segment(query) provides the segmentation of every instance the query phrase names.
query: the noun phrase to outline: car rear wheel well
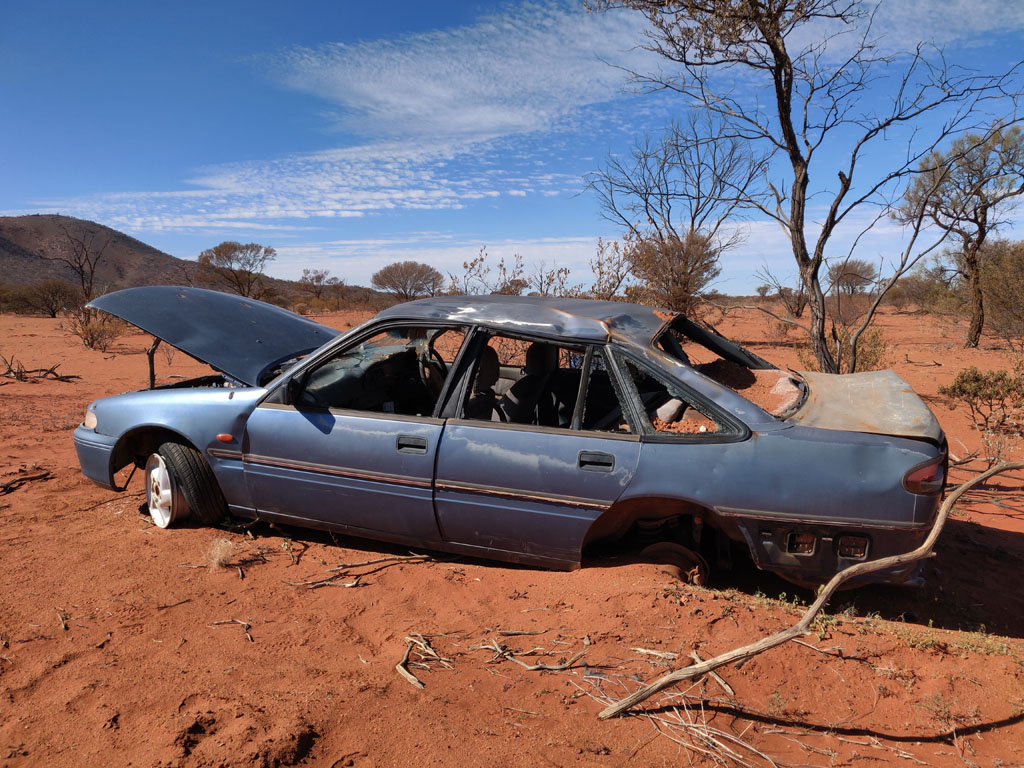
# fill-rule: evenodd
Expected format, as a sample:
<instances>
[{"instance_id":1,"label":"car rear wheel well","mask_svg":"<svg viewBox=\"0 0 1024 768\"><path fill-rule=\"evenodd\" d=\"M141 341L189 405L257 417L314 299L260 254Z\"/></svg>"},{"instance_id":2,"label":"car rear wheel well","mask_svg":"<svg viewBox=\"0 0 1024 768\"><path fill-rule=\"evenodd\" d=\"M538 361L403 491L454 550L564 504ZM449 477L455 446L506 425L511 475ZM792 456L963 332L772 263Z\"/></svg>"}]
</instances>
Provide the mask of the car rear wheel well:
<instances>
[{"instance_id":1,"label":"car rear wheel well","mask_svg":"<svg viewBox=\"0 0 1024 768\"><path fill-rule=\"evenodd\" d=\"M599 542L618 541L629 537L631 533L641 529L656 531L680 521L703 521L710 516L710 510L700 505L683 500L661 497L646 497L629 499L615 504L594 521L584 539L584 548Z\"/></svg>"},{"instance_id":2,"label":"car rear wheel well","mask_svg":"<svg viewBox=\"0 0 1024 768\"><path fill-rule=\"evenodd\" d=\"M688 564L680 570L685 573L697 565L691 581L702 584L707 582L708 562L727 569L730 564L728 554L731 547L727 533L719 528L720 518L709 508L683 500L663 497L634 498L615 505L593 523L586 536L583 549L588 555L610 554L617 556L623 555L644 562Z\"/></svg>"}]
</instances>

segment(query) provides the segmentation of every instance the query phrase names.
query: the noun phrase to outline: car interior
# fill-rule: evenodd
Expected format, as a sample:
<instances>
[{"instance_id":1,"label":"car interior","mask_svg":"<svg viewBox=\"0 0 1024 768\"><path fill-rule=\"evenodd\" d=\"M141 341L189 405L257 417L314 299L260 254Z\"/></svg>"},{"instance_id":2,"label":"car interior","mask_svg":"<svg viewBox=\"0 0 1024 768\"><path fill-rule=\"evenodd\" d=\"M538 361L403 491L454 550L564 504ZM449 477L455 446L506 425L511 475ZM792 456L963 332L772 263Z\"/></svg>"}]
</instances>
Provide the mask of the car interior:
<instances>
[{"instance_id":1,"label":"car interior","mask_svg":"<svg viewBox=\"0 0 1024 768\"><path fill-rule=\"evenodd\" d=\"M407 415L428 416L432 414L450 369L466 335L464 327L435 329L413 326L404 328L391 328L375 335L316 366L306 375L297 403L308 407L346 409Z\"/></svg>"},{"instance_id":2,"label":"car interior","mask_svg":"<svg viewBox=\"0 0 1024 768\"><path fill-rule=\"evenodd\" d=\"M479 355L462 415L468 419L559 428L574 428L581 381L587 360L586 348L563 346L548 342L493 335ZM716 423L676 394L671 393L665 384L629 362L627 370L652 427L659 431L695 434L718 431ZM585 403L578 416L578 428L583 430L627 433L631 431L615 382L610 374L603 352L595 348L591 357L584 397Z\"/></svg>"}]
</instances>

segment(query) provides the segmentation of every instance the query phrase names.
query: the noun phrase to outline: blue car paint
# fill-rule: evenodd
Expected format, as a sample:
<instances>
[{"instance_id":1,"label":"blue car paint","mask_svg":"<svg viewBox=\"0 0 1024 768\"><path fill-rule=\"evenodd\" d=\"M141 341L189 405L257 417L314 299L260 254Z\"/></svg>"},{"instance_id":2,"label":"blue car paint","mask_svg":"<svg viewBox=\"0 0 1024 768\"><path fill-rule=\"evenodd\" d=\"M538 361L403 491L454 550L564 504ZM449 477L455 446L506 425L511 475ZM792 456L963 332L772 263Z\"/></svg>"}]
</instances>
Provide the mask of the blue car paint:
<instances>
[{"instance_id":1,"label":"blue car paint","mask_svg":"<svg viewBox=\"0 0 1024 768\"><path fill-rule=\"evenodd\" d=\"M127 442L145 430L160 430L190 443L205 454L233 513L351 532L385 540L557 567L577 567L585 544L635 518L637 509L665 502L709 516L727 534L746 543L759 566L791 576L828 574L842 563L823 548L812 557L798 558L781 550L786 531L813 530L829 541L842 530L865 532L872 540L872 558L911 548L932 521L940 497L909 494L900 483L905 472L922 461L944 457L944 447L921 440L795 426L775 418L741 396L649 344L665 319L648 311L639 318L631 317L632 305L564 300L553 313L537 300L509 303L507 296L401 304L329 343L261 388L165 389L107 397L91 405L98 421L96 429L77 428L74 439L85 475L110 488ZM286 384L335 349L390 323L437 320L487 325L538 337L607 344L619 359L633 358L666 373L734 421L739 430L719 438L652 434L621 436L532 427L513 428L466 420L302 410L272 402ZM613 467L607 472L581 469L581 453L611 455ZM422 440L423 453L399 451L401 438ZM217 439L218 433L232 436L228 444Z\"/></svg>"}]
</instances>

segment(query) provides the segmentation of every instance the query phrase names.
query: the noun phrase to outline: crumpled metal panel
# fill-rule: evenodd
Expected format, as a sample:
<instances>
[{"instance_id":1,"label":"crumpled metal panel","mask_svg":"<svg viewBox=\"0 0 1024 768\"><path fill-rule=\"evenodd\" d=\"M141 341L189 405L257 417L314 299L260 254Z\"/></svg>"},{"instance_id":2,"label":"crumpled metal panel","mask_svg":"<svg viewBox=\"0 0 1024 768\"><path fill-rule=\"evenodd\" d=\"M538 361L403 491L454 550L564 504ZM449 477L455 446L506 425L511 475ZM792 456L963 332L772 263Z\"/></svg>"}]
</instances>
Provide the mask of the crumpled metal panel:
<instances>
[{"instance_id":1,"label":"crumpled metal panel","mask_svg":"<svg viewBox=\"0 0 1024 768\"><path fill-rule=\"evenodd\" d=\"M805 404L787 421L805 426L828 429L929 439L937 443L941 441L943 433L938 421L927 405L904 380L891 370L838 375L812 372L800 372L810 389Z\"/></svg>"},{"instance_id":2,"label":"crumpled metal panel","mask_svg":"<svg viewBox=\"0 0 1024 768\"><path fill-rule=\"evenodd\" d=\"M273 366L318 348L338 335L338 331L276 306L240 296L191 287L147 286L121 290L98 297L87 305L121 318L219 371L250 386L258 386L262 375Z\"/></svg>"}]
</instances>

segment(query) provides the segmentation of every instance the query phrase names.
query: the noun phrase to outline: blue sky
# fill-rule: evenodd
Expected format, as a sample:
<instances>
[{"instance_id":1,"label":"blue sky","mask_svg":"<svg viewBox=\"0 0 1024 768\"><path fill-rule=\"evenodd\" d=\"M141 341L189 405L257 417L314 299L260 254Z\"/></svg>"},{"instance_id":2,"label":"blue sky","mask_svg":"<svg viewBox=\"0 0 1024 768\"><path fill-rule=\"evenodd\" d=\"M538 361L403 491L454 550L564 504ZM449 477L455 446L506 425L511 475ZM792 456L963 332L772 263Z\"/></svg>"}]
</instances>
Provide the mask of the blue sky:
<instances>
[{"instance_id":1,"label":"blue sky","mask_svg":"<svg viewBox=\"0 0 1024 768\"><path fill-rule=\"evenodd\" d=\"M412 258L451 271L486 245L494 257L520 252L528 263L567 264L583 282L598 236L613 240L622 233L602 218L594 196L584 190L582 176L643 133L656 133L685 107L671 97L628 93L621 66L646 71L659 63L639 48L644 20L630 13L589 14L569 2L444 3L396 2L387 3L220 1L155 4L132 2L6 2L0 32L0 214L56 212L98 220L184 259L227 238L273 245L280 255L271 273L293 279L306 267L323 267L350 283L368 284L372 272L390 261ZM895 49L926 38L945 46L949 58L983 70L1005 69L1024 48L1024 2L1009 0L891 0L875 22ZM754 218L743 224L747 242L724 257L721 290L736 293L753 291L753 271L764 262L785 273L792 259L776 225ZM883 257L900 234L888 224L862 243L868 258ZM886 163L883 150L871 162Z\"/></svg>"}]
</instances>

